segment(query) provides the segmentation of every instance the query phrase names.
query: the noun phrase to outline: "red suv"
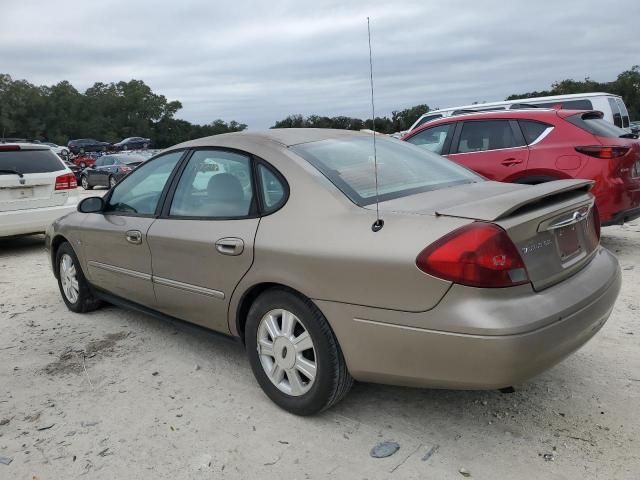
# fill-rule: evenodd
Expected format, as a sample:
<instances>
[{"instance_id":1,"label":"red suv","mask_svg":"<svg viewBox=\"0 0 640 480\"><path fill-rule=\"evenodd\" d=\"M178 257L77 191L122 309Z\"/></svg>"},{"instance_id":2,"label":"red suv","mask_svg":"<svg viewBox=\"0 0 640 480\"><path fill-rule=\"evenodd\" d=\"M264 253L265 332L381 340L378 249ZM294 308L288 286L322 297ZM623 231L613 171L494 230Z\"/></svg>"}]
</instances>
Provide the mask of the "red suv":
<instances>
[{"instance_id":1,"label":"red suv","mask_svg":"<svg viewBox=\"0 0 640 480\"><path fill-rule=\"evenodd\" d=\"M493 180L529 184L568 178L591 179L595 181L593 191L603 225L619 224L640 217L640 143L638 137L605 121L601 112L545 109L525 109L464 114L432 121L406 135L403 140L445 156Z\"/></svg>"}]
</instances>

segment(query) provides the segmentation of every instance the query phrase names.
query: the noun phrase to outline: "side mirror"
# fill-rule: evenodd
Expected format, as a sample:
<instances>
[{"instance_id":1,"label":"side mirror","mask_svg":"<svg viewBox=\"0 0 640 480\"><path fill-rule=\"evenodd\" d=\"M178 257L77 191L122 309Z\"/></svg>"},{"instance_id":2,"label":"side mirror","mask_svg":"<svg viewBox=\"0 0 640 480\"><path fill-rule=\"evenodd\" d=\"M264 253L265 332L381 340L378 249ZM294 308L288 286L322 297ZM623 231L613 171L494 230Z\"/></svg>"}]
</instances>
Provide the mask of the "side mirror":
<instances>
[{"instance_id":1,"label":"side mirror","mask_svg":"<svg viewBox=\"0 0 640 480\"><path fill-rule=\"evenodd\" d=\"M102 197L89 197L82 200L78 205L77 210L82 213L99 213L103 210L105 205L104 201Z\"/></svg>"}]
</instances>

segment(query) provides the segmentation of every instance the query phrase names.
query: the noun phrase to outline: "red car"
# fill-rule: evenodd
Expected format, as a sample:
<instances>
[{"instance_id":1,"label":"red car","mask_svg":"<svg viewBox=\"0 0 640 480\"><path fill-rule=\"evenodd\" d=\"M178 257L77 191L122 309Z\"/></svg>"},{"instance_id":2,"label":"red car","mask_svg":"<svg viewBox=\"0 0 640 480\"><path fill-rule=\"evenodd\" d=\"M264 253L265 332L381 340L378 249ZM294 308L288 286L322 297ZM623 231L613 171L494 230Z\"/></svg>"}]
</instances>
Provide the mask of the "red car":
<instances>
[{"instance_id":1,"label":"red car","mask_svg":"<svg viewBox=\"0 0 640 480\"><path fill-rule=\"evenodd\" d=\"M594 180L595 184L592 190L603 225L620 224L640 217L640 143L637 136L604 121L602 112L546 109L541 108L464 114L432 121L406 135L403 140L447 157L493 180L529 184L535 184L553 180L573 178Z\"/></svg>"}]
</instances>

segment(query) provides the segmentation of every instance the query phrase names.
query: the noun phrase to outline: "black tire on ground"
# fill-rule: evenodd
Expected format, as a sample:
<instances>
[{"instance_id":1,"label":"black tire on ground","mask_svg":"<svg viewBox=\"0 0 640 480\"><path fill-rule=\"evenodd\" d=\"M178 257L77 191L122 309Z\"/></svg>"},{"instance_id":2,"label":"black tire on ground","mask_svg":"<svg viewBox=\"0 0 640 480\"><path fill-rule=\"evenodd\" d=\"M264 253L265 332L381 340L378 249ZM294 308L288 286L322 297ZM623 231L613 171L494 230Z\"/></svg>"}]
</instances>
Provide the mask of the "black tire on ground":
<instances>
[{"instance_id":1,"label":"black tire on ground","mask_svg":"<svg viewBox=\"0 0 640 480\"><path fill-rule=\"evenodd\" d=\"M254 302L249 311L245 328L246 347L253 372L262 389L273 402L288 412L301 416L312 415L329 408L341 400L349 391L354 381L349 373L339 344L327 320L317 307L309 300L290 291L280 288L273 288L262 293ZM268 311L281 308L290 311L303 322L313 342L316 357L317 371L315 380L310 390L300 396L291 396L281 391L271 382L262 365L257 349L257 340L258 328L261 320Z\"/></svg>"},{"instance_id":2,"label":"black tire on ground","mask_svg":"<svg viewBox=\"0 0 640 480\"><path fill-rule=\"evenodd\" d=\"M83 273L76 255L72 247L68 242L64 242L59 246L55 256L55 263L56 275L58 279L58 284L62 298L69 310L78 313L86 313L98 309L102 305L101 301L93 296L90 290L89 285ZM78 297L75 302L71 302L64 293L60 268L61 262L64 255L68 255L72 261L76 271L76 277L78 284Z\"/></svg>"},{"instance_id":3,"label":"black tire on ground","mask_svg":"<svg viewBox=\"0 0 640 480\"><path fill-rule=\"evenodd\" d=\"M93 187L89 182L87 177L82 175L80 183L84 190L92 190L93 188Z\"/></svg>"},{"instance_id":4,"label":"black tire on ground","mask_svg":"<svg viewBox=\"0 0 640 480\"><path fill-rule=\"evenodd\" d=\"M117 183L117 181L114 177L110 175L108 179L108 184L109 188L113 188Z\"/></svg>"}]
</instances>

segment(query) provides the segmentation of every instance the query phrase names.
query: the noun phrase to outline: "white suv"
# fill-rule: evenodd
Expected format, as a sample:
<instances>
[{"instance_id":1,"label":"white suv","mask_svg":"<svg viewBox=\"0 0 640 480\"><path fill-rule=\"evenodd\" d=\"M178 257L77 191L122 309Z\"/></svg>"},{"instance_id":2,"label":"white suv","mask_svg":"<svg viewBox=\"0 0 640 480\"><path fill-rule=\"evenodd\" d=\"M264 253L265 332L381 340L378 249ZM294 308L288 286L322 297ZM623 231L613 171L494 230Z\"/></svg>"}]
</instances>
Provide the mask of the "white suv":
<instances>
[{"instance_id":1,"label":"white suv","mask_svg":"<svg viewBox=\"0 0 640 480\"><path fill-rule=\"evenodd\" d=\"M55 153L46 145L30 144L0 144L0 237L37 233L44 232L53 221L70 212L75 211L78 200L76 177Z\"/></svg>"}]
</instances>

